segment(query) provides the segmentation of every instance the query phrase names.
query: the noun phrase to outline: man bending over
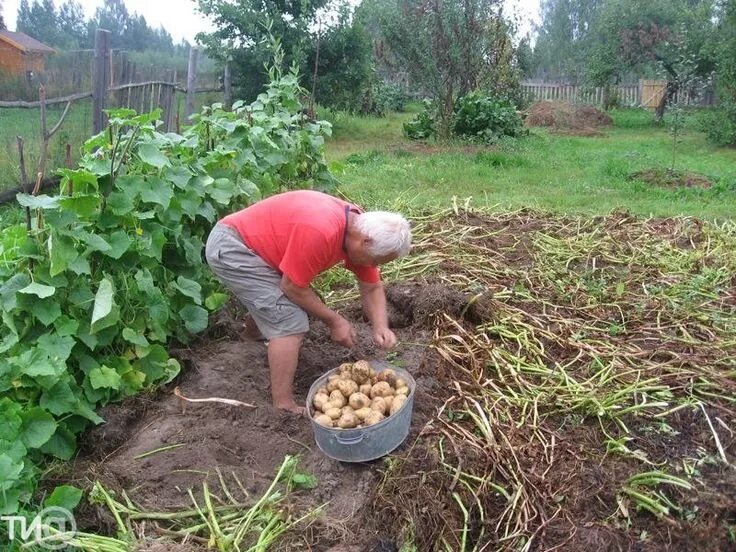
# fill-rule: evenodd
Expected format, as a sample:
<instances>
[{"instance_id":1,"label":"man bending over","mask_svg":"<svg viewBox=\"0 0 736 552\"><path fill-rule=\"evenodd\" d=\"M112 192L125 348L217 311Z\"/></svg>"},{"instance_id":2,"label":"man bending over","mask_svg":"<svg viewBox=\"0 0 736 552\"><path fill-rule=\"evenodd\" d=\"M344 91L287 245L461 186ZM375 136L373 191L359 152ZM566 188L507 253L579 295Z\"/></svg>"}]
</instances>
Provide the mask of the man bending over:
<instances>
[{"instance_id":1,"label":"man bending over","mask_svg":"<svg viewBox=\"0 0 736 552\"><path fill-rule=\"evenodd\" d=\"M363 310L372 326L373 339L380 348L389 349L396 344L396 337L388 326L385 295L378 266L408 254L411 242L410 224L399 214L386 212L363 212L356 206L320 192L303 190L289 192L270 197L221 219L211 232L206 245L206 259L216 277L235 294L248 310L250 318L245 325L250 337L267 339L273 406L301 414L305 410L294 401L293 384L301 344L309 327L308 314L323 321L329 327L332 340L344 346L353 347L356 334L350 322L324 304L309 285L317 275L340 262L357 276Z\"/></svg>"}]
</instances>

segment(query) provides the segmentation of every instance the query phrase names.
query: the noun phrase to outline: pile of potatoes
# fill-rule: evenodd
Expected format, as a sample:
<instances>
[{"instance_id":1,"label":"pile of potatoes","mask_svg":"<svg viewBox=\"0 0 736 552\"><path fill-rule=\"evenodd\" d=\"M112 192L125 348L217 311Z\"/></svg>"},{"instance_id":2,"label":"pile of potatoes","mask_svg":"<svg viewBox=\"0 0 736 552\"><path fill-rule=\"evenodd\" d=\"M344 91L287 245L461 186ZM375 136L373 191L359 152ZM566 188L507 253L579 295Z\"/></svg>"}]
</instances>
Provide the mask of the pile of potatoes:
<instances>
[{"instance_id":1,"label":"pile of potatoes","mask_svg":"<svg viewBox=\"0 0 736 552\"><path fill-rule=\"evenodd\" d=\"M386 369L377 373L366 360L360 360L354 363L346 363L341 365L336 373L329 375L327 385L319 388L313 399L313 419L321 425L330 428L351 429L375 425L400 409L406 401L410 391L406 381L399 377L393 369Z\"/></svg>"}]
</instances>

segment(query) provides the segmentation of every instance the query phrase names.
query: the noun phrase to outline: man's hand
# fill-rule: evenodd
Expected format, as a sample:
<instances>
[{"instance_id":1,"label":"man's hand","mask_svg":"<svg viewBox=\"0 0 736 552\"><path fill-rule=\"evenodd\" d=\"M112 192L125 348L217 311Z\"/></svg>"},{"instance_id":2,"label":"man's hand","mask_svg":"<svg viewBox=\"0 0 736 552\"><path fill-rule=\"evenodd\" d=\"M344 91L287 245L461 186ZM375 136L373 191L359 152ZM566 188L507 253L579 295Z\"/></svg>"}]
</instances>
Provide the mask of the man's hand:
<instances>
[{"instance_id":1,"label":"man's hand","mask_svg":"<svg viewBox=\"0 0 736 552\"><path fill-rule=\"evenodd\" d=\"M353 348L356 336L356 332L352 325L344 317L337 315L329 324L332 340L341 345Z\"/></svg>"},{"instance_id":2,"label":"man's hand","mask_svg":"<svg viewBox=\"0 0 736 552\"><path fill-rule=\"evenodd\" d=\"M387 327L383 328L375 329L373 333L373 338L376 345L385 350L391 349L396 345L397 339L393 331L392 331Z\"/></svg>"}]
</instances>

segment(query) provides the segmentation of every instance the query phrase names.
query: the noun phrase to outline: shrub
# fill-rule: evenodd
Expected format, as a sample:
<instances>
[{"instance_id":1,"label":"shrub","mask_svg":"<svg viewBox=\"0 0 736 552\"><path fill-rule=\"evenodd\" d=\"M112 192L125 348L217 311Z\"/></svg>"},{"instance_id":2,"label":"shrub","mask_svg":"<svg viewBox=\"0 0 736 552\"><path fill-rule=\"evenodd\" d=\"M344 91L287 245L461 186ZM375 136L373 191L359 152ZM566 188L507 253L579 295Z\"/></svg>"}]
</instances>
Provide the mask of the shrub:
<instances>
[{"instance_id":1,"label":"shrub","mask_svg":"<svg viewBox=\"0 0 736 552\"><path fill-rule=\"evenodd\" d=\"M421 140L430 138L436 135L436 125L434 111L434 106L431 101L425 100L424 105L424 109L412 120L403 125L404 131L407 137L414 140Z\"/></svg>"},{"instance_id":2,"label":"shrub","mask_svg":"<svg viewBox=\"0 0 736 552\"><path fill-rule=\"evenodd\" d=\"M721 146L732 146L736 145L736 105L732 104L725 104L722 108L708 110L701 113L698 119L700 129L705 133L708 140L714 144Z\"/></svg>"},{"instance_id":3,"label":"shrub","mask_svg":"<svg viewBox=\"0 0 736 552\"><path fill-rule=\"evenodd\" d=\"M455 105L451 129L453 136L488 143L493 143L503 136L517 137L526 133L523 124L523 120L512 103L505 99L493 98L474 93L458 99ZM404 124L404 131L409 139L425 139L436 136L437 124L436 108L433 102L425 102L425 108L411 121Z\"/></svg>"},{"instance_id":4,"label":"shrub","mask_svg":"<svg viewBox=\"0 0 736 552\"><path fill-rule=\"evenodd\" d=\"M524 133L523 120L516 110L515 106L507 100L489 97L476 94L471 94L457 100L452 129L454 135L478 140L487 143L492 143L502 136L518 137Z\"/></svg>"}]
</instances>

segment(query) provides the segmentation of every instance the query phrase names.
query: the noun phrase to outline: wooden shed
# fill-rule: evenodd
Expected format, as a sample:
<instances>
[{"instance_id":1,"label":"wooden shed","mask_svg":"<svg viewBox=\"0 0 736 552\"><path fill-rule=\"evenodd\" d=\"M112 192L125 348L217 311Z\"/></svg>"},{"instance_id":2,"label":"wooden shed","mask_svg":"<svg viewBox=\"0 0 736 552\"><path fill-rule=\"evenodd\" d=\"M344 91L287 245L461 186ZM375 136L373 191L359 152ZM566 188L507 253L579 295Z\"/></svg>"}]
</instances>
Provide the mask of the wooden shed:
<instances>
[{"instance_id":1,"label":"wooden shed","mask_svg":"<svg viewBox=\"0 0 736 552\"><path fill-rule=\"evenodd\" d=\"M37 73L45 71L45 56L57 53L54 49L23 33L0 30L0 72L10 73L21 76L31 72Z\"/></svg>"}]
</instances>

